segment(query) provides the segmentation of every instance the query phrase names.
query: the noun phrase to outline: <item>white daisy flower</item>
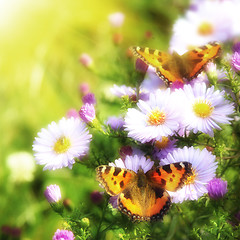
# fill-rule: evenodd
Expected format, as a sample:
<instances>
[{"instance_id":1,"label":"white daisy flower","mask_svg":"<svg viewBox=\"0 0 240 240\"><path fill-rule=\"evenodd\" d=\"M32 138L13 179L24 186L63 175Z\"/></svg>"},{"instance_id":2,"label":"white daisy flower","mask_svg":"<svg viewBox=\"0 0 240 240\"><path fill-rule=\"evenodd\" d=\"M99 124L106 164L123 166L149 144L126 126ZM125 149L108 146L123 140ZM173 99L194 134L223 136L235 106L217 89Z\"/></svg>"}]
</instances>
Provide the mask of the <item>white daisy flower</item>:
<instances>
[{"instance_id":1,"label":"white daisy flower","mask_svg":"<svg viewBox=\"0 0 240 240\"><path fill-rule=\"evenodd\" d=\"M125 85L117 86L115 83L111 89L110 87L110 92L114 95L121 98L121 97L125 96L129 96L132 100L136 100L136 89L131 87L129 87ZM148 91L145 90L140 87L140 89L139 98L143 100L147 100L148 98Z\"/></svg>"},{"instance_id":2,"label":"white daisy flower","mask_svg":"<svg viewBox=\"0 0 240 240\"><path fill-rule=\"evenodd\" d=\"M114 163L109 163L110 166L118 167L132 170L137 173L140 167L144 172L145 173L151 169L154 164L154 162L149 159L148 159L143 155L126 155L126 156L125 160L120 159L122 158L116 159Z\"/></svg>"},{"instance_id":3,"label":"white daisy flower","mask_svg":"<svg viewBox=\"0 0 240 240\"><path fill-rule=\"evenodd\" d=\"M178 102L182 112L182 123L184 127L188 130L193 130L194 134L200 131L207 134L209 134L212 138L214 134L213 129L221 129L218 123L223 124L230 124L229 120L233 119L227 116L234 113L234 105L224 98L224 91L214 91L214 87L209 88L208 89L204 83L197 83L193 86L189 85L185 85L183 89L176 90L174 94L178 95L179 100Z\"/></svg>"},{"instance_id":4,"label":"white daisy flower","mask_svg":"<svg viewBox=\"0 0 240 240\"><path fill-rule=\"evenodd\" d=\"M71 169L73 164L76 162L74 158L81 157L87 154L92 135L89 132L85 124L80 119L74 118L67 119L63 118L57 123L53 122L49 124L47 129L43 129L38 133L38 137L36 137L33 146L34 155L36 160L37 164L41 165L45 165L43 171L47 169L52 170L58 169L64 167L68 167Z\"/></svg>"},{"instance_id":5,"label":"white daisy flower","mask_svg":"<svg viewBox=\"0 0 240 240\"><path fill-rule=\"evenodd\" d=\"M164 90L158 90L154 93L151 93L147 102L140 100L137 104L139 109L129 108L125 118L125 130L128 131L128 136L142 143L150 142L152 140L156 140L161 141L162 136L169 136L174 134L174 131L178 130L179 124L179 111L177 111L174 96L170 91L170 89Z\"/></svg>"},{"instance_id":6,"label":"white daisy flower","mask_svg":"<svg viewBox=\"0 0 240 240\"><path fill-rule=\"evenodd\" d=\"M163 165L169 164L177 162L181 162L185 161L191 163L193 171L193 175L188 178L183 188L175 192L168 192L172 198L172 202L176 203L181 202L185 200L196 200L204 194L208 192L207 187L208 182L215 177L215 173L217 166L217 162L215 162L215 156L205 149L201 150L195 149L192 147L188 148L187 146L182 149L178 149L173 151L173 153L169 153L166 158L161 160L160 164Z\"/></svg>"},{"instance_id":7,"label":"white daisy flower","mask_svg":"<svg viewBox=\"0 0 240 240\"><path fill-rule=\"evenodd\" d=\"M118 97L120 97L127 96L125 95L132 97L130 96L136 95L135 89L132 88L125 85L117 86L119 85L114 84L112 88L110 88L110 92L114 95Z\"/></svg>"},{"instance_id":8,"label":"white daisy flower","mask_svg":"<svg viewBox=\"0 0 240 240\"><path fill-rule=\"evenodd\" d=\"M194 46L200 46L212 41L216 41L223 42L230 40L235 36L240 34L239 22L240 22L239 12L240 8L240 2L228 1L202 1L196 4L193 11L192 9L187 11L184 18L178 19L174 25L173 30L173 34L172 38L170 42L170 49L176 51L180 54L182 54Z\"/></svg>"}]
</instances>

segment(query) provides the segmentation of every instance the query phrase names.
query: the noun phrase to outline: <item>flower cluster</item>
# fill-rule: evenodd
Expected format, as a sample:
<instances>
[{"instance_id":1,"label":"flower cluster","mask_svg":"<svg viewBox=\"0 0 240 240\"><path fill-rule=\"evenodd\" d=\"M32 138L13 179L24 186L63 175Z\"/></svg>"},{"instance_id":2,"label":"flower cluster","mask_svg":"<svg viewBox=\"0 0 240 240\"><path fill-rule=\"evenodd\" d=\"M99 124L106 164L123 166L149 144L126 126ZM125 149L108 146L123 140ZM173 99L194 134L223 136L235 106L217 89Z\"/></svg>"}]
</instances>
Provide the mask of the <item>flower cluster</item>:
<instances>
[{"instance_id":1,"label":"flower cluster","mask_svg":"<svg viewBox=\"0 0 240 240\"><path fill-rule=\"evenodd\" d=\"M81 85L82 105L79 110L71 109L67 112L67 118L62 118L58 123L54 122L48 125L47 129L43 129L38 133L33 145L34 156L37 164L44 165L43 170L54 170L66 167L71 169L75 163L90 162L89 166L95 168L102 162L118 169L128 169L137 173L141 171L145 174L152 169L163 169L162 166L185 162L190 163L192 174L188 176L181 189L174 192L165 190L173 203L181 203L187 200L197 200L201 197L208 197L214 200L221 198L227 193L227 182L217 177L218 160L214 154L214 148L218 144L214 137L218 136L224 125L230 125L234 118L235 108L239 101L239 93L234 92L229 86L237 86L230 82L227 89L220 86L223 81L231 81L228 69L232 67L237 75L240 70L240 44L236 43L233 48L233 53L227 61L228 67L220 69L217 64L210 63L199 69L207 71L188 81L173 81L167 86L162 79L156 75L153 68L141 60L137 60L136 68L144 79L136 79L136 87L131 87L124 85L120 86L114 85L109 92L120 98L127 96L127 107L121 113L120 117L110 116L103 121L99 117L98 104L94 94L89 91L88 85ZM234 10L233 1L211 1L203 0L201 5L196 0L184 17L175 23L173 35L170 44L170 49L180 52L185 51L192 45L202 45L212 40L227 41L240 33L236 23L240 20L237 13L229 22L230 17L229 12ZM59 186L55 185L49 185L43 194L56 212L62 215L64 205ZM104 138L118 140L119 152L116 160L116 152L106 158L101 156L100 152L104 150ZM124 18L123 13L116 13L109 16L109 22L114 28L123 26ZM75 239L71 231L58 229L52 239ZM97 205L101 205L104 195L98 191L93 191L90 196L91 202ZM89 151L91 141L97 139L99 135L95 138L94 131L101 135L103 140L93 151ZM85 54L80 59L83 65L92 67L92 60ZM119 194L110 198L110 202L114 208L119 207ZM213 8L217 8L221 18L212 14L208 14ZM114 149L112 142L110 142L107 151ZM113 186L118 184L112 176ZM108 174L111 170L107 170L103 173ZM178 34L184 30L185 34ZM111 168L105 165L105 169ZM168 179L162 181L174 181ZM211 147L207 146L211 142ZM114 172L114 176L118 175Z\"/></svg>"},{"instance_id":2,"label":"flower cluster","mask_svg":"<svg viewBox=\"0 0 240 240\"><path fill-rule=\"evenodd\" d=\"M128 110L125 120L125 129L128 133L128 136L142 143L153 141L161 141L162 137L168 137L173 135L182 129L189 130L193 130L194 133L201 132L213 136L214 134L213 129L221 129L217 123L230 123L231 117L227 117L234 112L233 104L224 99L224 92L214 91L214 87L209 88L208 89L204 83L192 85L186 85L181 89L170 92L170 89L164 90L158 90L150 94L148 102L140 100L137 104L138 109L132 108Z\"/></svg>"}]
</instances>

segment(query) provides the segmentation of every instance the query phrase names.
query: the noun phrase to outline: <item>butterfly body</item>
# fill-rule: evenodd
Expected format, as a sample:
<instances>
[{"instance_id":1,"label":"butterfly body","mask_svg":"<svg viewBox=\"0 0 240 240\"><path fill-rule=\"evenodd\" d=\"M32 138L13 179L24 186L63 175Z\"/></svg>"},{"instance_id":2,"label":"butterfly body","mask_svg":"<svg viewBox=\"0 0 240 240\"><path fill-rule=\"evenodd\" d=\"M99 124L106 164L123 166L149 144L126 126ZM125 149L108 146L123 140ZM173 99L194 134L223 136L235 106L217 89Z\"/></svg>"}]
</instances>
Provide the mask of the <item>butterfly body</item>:
<instances>
[{"instance_id":1,"label":"butterfly body","mask_svg":"<svg viewBox=\"0 0 240 240\"><path fill-rule=\"evenodd\" d=\"M137 173L131 170L108 166L104 165L100 166L96 169L97 175L97 179L103 186L106 190L106 192L112 196L118 195L118 208L125 214L129 216L132 220L147 221L162 219L163 215L167 212L171 204L170 196L166 190L170 189L175 192L184 182L189 175L191 175L191 164L184 162L181 163L171 164L151 170L146 173L140 168Z\"/></svg>"},{"instance_id":2,"label":"butterfly body","mask_svg":"<svg viewBox=\"0 0 240 240\"><path fill-rule=\"evenodd\" d=\"M220 46L217 42L213 42L200 47L195 48L187 52L180 56L176 51L171 54L147 48L136 47L132 47L131 49L134 55L138 57L148 64L155 68L157 75L165 81L167 85L168 85L176 81L187 82L194 78L203 70L205 65L211 60L217 57L220 50Z\"/></svg>"}]
</instances>

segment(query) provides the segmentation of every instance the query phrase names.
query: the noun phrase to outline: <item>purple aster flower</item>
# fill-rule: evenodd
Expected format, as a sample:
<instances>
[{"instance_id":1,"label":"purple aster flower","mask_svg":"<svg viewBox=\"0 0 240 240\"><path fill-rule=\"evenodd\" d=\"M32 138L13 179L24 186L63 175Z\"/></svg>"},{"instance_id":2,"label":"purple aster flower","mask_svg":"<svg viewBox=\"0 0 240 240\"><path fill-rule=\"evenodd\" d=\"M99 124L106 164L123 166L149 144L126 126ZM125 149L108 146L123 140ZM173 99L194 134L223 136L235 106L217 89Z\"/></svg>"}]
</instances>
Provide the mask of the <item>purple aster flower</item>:
<instances>
[{"instance_id":1,"label":"purple aster flower","mask_svg":"<svg viewBox=\"0 0 240 240\"><path fill-rule=\"evenodd\" d=\"M95 95L92 93L88 93L82 97L83 104L88 104L86 103L91 104L95 105L96 103Z\"/></svg>"},{"instance_id":2,"label":"purple aster flower","mask_svg":"<svg viewBox=\"0 0 240 240\"><path fill-rule=\"evenodd\" d=\"M67 230L63 230L57 229L57 230L54 235L52 240L73 240L75 239L74 235L71 231Z\"/></svg>"},{"instance_id":3,"label":"purple aster flower","mask_svg":"<svg viewBox=\"0 0 240 240\"><path fill-rule=\"evenodd\" d=\"M168 154L169 153L173 152L173 150L177 149L175 143L178 141L175 139L171 140L170 138L166 137L162 137L162 140L160 141L156 141L154 145L155 146L154 151L154 157L158 159L159 160L166 157Z\"/></svg>"},{"instance_id":4,"label":"purple aster flower","mask_svg":"<svg viewBox=\"0 0 240 240\"><path fill-rule=\"evenodd\" d=\"M90 194L91 201L95 204L97 204L101 203L101 202L103 199L103 192L95 191L94 191Z\"/></svg>"},{"instance_id":5,"label":"purple aster flower","mask_svg":"<svg viewBox=\"0 0 240 240\"><path fill-rule=\"evenodd\" d=\"M240 54L240 42L238 42L234 44L232 48L232 51L235 52L239 52Z\"/></svg>"},{"instance_id":6,"label":"purple aster flower","mask_svg":"<svg viewBox=\"0 0 240 240\"><path fill-rule=\"evenodd\" d=\"M172 91L173 90L183 88L184 84L183 82L176 80L178 81L174 81L171 85L170 87Z\"/></svg>"},{"instance_id":7,"label":"purple aster flower","mask_svg":"<svg viewBox=\"0 0 240 240\"><path fill-rule=\"evenodd\" d=\"M140 86L143 91L147 93L148 93L148 95L152 92L156 91L158 89L165 89L167 88L165 82L160 78L159 77L156 73L155 68L154 68L150 66L149 67L147 71L147 75L146 73L144 80ZM141 97L141 100L147 101L149 99L149 95L147 99L142 99Z\"/></svg>"},{"instance_id":8,"label":"purple aster flower","mask_svg":"<svg viewBox=\"0 0 240 240\"><path fill-rule=\"evenodd\" d=\"M109 202L112 206L114 208L118 208L118 205L117 200L119 196L120 195L114 195L116 196L111 196L109 200Z\"/></svg>"},{"instance_id":9,"label":"purple aster flower","mask_svg":"<svg viewBox=\"0 0 240 240\"><path fill-rule=\"evenodd\" d=\"M37 164L44 165L43 171L47 169L52 170L58 169L64 167L68 167L71 169L75 162L75 158L85 156L88 152L91 139L92 135L90 135L85 123L84 123L78 118L71 118L67 119L63 118L57 123L53 122L49 124L47 129L43 129L38 133L38 137L36 137L33 146L34 154Z\"/></svg>"},{"instance_id":10,"label":"purple aster flower","mask_svg":"<svg viewBox=\"0 0 240 240\"><path fill-rule=\"evenodd\" d=\"M94 105L86 103L87 104L84 104L81 108L79 112L80 118L86 123L92 122L95 118L96 117L95 112L95 110Z\"/></svg>"},{"instance_id":11,"label":"purple aster flower","mask_svg":"<svg viewBox=\"0 0 240 240\"><path fill-rule=\"evenodd\" d=\"M224 181L220 178L214 178L208 183L207 188L209 197L213 199L217 199L221 198L226 194L228 190L227 189L227 181Z\"/></svg>"},{"instance_id":12,"label":"purple aster flower","mask_svg":"<svg viewBox=\"0 0 240 240\"><path fill-rule=\"evenodd\" d=\"M240 52L234 52L231 59L231 64L233 68L236 72L240 71Z\"/></svg>"},{"instance_id":13,"label":"purple aster flower","mask_svg":"<svg viewBox=\"0 0 240 240\"><path fill-rule=\"evenodd\" d=\"M46 198L49 203L55 203L60 201L61 199L61 193L60 188L59 186L55 184L56 185L51 185L47 186L46 191L45 189L44 194Z\"/></svg>"},{"instance_id":14,"label":"purple aster flower","mask_svg":"<svg viewBox=\"0 0 240 240\"><path fill-rule=\"evenodd\" d=\"M107 121L106 125L109 125L112 129L116 131L117 130L122 130L123 128L124 123L125 123L123 119L124 118L118 117L116 117L112 116L114 117L109 117Z\"/></svg>"}]
</instances>

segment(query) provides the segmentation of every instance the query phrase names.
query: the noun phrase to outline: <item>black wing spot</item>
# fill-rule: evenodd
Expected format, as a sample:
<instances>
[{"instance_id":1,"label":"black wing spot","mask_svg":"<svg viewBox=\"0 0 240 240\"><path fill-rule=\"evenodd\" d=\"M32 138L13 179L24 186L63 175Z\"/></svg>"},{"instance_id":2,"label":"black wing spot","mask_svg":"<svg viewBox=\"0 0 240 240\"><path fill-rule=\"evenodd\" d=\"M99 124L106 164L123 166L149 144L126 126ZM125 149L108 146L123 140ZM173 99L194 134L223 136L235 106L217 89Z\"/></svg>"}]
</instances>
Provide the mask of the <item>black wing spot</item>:
<instances>
[{"instance_id":1,"label":"black wing spot","mask_svg":"<svg viewBox=\"0 0 240 240\"><path fill-rule=\"evenodd\" d=\"M124 192L124 197L127 199L131 199L132 197L129 191L128 190L125 194Z\"/></svg>"},{"instance_id":2,"label":"black wing spot","mask_svg":"<svg viewBox=\"0 0 240 240\"><path fill-rule=\"evenodd\" d=\"M121 168L116 167L114 172L113 175L116 176L121 172Z\"/></svg>"},{"instance_id":3,"label":"black wing spot","mask_svg":"<svg viewBox=\"0 0 240 240\"><path fill-rule=\"evenodd\" d=\"M156 198L162 198L163 196L164 190L160 188L154 188Z\"/></svg>"},{"instance_id":4,"label":"black wing spot","mask_svg":"<svg viewBox=\"0 0 240 240\"><path fill-rule=\"evenodd\" d=\"M201 46L200 49L205 50L209 48L206 46Z\"/></svg>"},{"instance_id":5,"label":"black wing spot","mask_svg":"<svg viewBox=\"0 0 240 240\"><path fill-rule=\"evenodd\" d=\"M175 163L174 166L178 169L176 170L181 170L182 169L182 165L181 167L180 163Z\"/></svg>"},{"instance_id":6,"label":"black wing spot","mask_svg":"<svg viewBox=\"0 0 240 240\"><path fill-rule=\"evenodd\" d=\"M156 171L157 172L160 177L161 175L161 173L159 168L157 168Z\"/></svg>"},{"instance_id":7,"label":"black wing spot","mask_svg":"<svg viewBox=\"0 0 240 240\"><path fill-rule=\"evenodd\" d=\"M168 173L172 173L172 171L169 163L168 165L166 165L162 166L162 169Z\"/></svg>"},{"instance_id":8,"label":"black wing spot","mask_svg":"<svg viewBox=\"0 0 240 240\"><path fill-rule=\"evenodd\" d=\"M202 61L202 59L193 59L192 62L196 64Z\"/></svg>"},{"instance_id":9,"label":"black wing spot","mask_svg":"<svg viewBox=\"0 0 240 240\"><path fill-rule=\"evenodd\" d=\"M105 172L103 173L108 174L110 172L111 168L112 167L106 167Z\"/></svg>"},{"instance_id":10,"label":"black wing spot","mask_svg":"<svg viewBox=\"0 0 240 240\"><path fill-rule=\"evenodd\" d=\"M122 180L120 183L120 187L123 188L124 186L124 182Z\"/></svg>"},{"instance_id":11,"label":"black wing spot","mask_svg":"<svg viewBox=\"0 0 240 240\"><path fill-rule=\"evenodd\" d=\"M164 64L163 66L162 64L162 68L167 71L171 70L170 69L169 65L168 64Z\"/></svg>"},{"instance_id":12,"label":"black wing spot","mask_svg":"<svg viewBox=\"0 0 240 240\"><path fill-rule=\"evenodd\" d=\"M161 179L161 187L165 187L166 185L166 180L165 179Z\"/></svg>"}]
</instances>

